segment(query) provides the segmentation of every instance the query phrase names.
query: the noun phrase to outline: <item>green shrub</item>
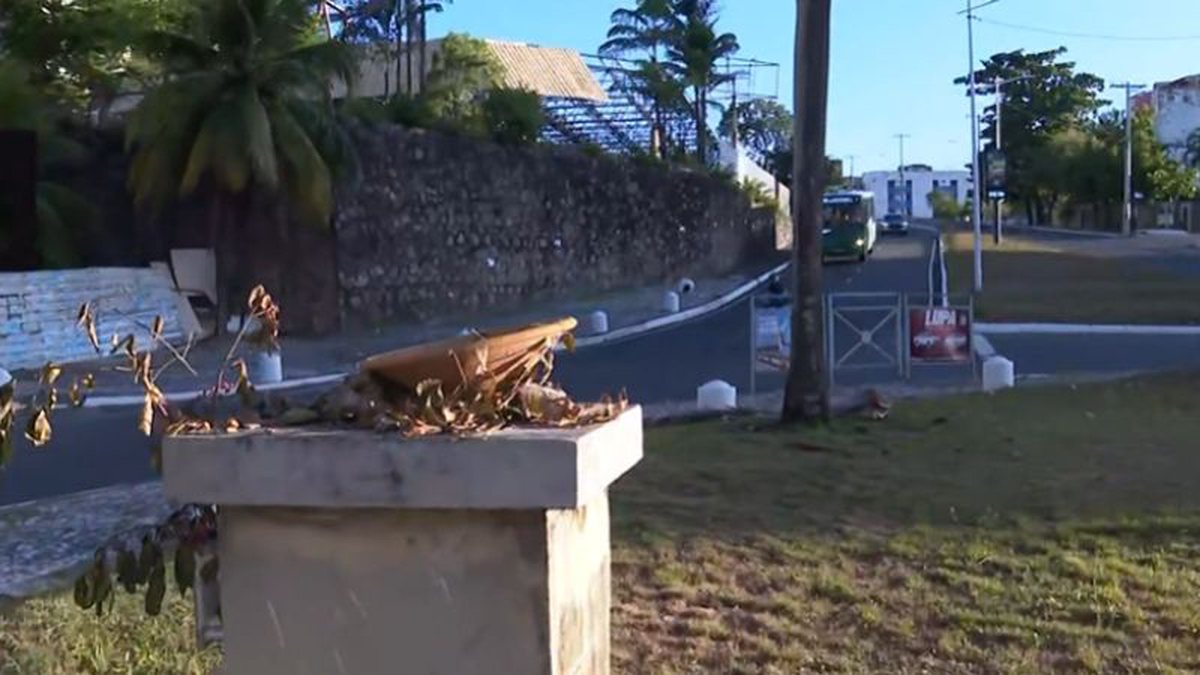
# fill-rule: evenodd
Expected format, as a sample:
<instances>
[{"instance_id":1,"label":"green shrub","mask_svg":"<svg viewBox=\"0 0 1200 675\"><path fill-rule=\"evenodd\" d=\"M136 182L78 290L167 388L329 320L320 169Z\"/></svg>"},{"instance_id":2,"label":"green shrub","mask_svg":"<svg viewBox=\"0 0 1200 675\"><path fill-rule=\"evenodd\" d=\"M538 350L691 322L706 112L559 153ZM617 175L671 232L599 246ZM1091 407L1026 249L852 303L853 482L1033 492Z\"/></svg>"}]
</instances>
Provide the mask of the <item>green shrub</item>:
<instances>
[{"instance_id":1,"label":"green shrub","mask_svg":"<svg viewBox=\"0 0 1200 675\"><path fill-rule=\"evenodd\" d=\"M760 182L745 176L742 181L739 187L749 200L752 206L757 208L768 207L778 210L780 206L779 202L771 190Z\"/></svg>"},{"instance_id":2,"label":"green shrub","mask_svg":"<svg viewBox=\"0 0 1200 675\"><path fill-rule=\"evenodd\" d=\"M439 119L435 114L427 97L419 95L397 94L386 103L386 113L388 121L410 128L433 128L438 126Z\"/></svg>"},{"instance_id":3,"label":"green shrub","mask_svg":"<svg viewBox=\"0 0 1200 675\"><path fill-rule=\"evenodd\" d=\"M483 100L481 107L483 126L489 136L498 142L515 145L535 143L539 139L541 129L545 122L545 115L539 95L531 91L501 87L490 90Z\"/></svg>"},{"instance_id":4,"label":"green shrub","mask_svg":"<svg viewBox=\"0 0 1200 675\"><path fill-rule=\"evenodd\" d=\"M607 156L608 154L607 150L602 146L592 141L588 141L579 145L580 151L586 156L593 158L601 158Z\"/></svg>"}]
</instances>

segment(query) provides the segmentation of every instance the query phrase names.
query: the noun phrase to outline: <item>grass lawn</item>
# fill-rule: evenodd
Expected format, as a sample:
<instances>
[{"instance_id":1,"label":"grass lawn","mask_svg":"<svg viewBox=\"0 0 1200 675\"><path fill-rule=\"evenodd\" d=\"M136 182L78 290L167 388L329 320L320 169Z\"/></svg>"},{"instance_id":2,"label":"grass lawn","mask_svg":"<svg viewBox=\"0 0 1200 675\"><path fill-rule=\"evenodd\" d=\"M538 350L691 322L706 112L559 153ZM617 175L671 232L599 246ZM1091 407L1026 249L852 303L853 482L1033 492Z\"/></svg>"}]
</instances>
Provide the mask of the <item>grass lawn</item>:
<instances>
[{"instance_id":1,"label":"grass lawn","mask_svg":"<svg viewBox=\"0 0 1200 675\"><path fill-rule=\"evenodd\" d=\"M94 611L84 611L75 606L70 593L29 601L13 611L0 612L0 675L74 675L80 673L135 675L198 675L210 672L220 659L216 648L199 654L195 648L191 595L183 599L177 591L173 580L168 577L168 590L161 615L150 619L144 614L142 596L127 594L118 588L112 613L98 619Z\"/></svg>"},{"instance_id":2,"label":"grass lawn","mask_svg":"<svg viewBox=\"0 0 1200 675\"><path fill-rule=\"evenodd\" d=\"M982 672L1196 672L1200 664L1200 375L1179 375L1076 387L1020 389L997 395L901 403L884 423L848 418L820 431L781 430L766 421L743 418L650 429L645 461L614 487L614 673ZM0 621L0 665L0 673L190 673L206 658L190 654L191 620L177 599L167 618L142 624L134 604L124 597L117 617L97 621L60 598L28 603Z\"/></svg>"},{"instance_id":3,"label":"grass lawn","mask_svg":"<svg viewBox=\"0 0 1200 675\"><path fill-rule=\"evenodd\" d=\"M1044 242L1009 235L999 248L987 236L984 247L984 292L978 300L977 313L981 320L1086 323L1200 324L1200 278L1177 275L1144 261L1073 253L1060 242ZM973 238L969 233L958 232L947 235L947 263L951 293L969 293L972 287L973 271Z\"/></svg>"}]
</instances>

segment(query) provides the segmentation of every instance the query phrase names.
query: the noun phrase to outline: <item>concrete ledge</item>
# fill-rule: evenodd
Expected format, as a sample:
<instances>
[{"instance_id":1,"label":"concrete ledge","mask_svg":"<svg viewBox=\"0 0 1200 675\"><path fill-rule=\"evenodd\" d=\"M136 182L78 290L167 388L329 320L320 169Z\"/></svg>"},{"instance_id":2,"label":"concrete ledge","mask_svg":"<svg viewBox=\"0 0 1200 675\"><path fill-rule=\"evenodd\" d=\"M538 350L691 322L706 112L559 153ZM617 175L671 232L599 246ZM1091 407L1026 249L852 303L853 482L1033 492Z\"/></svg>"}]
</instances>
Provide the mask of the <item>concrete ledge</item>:
<instances>
[{"instance_id":1,"label":"concrete ledge","mask_svg":"<svg viewBox=\"0 0 1200 675\"><path fill-rule=\"evenodd\" d=\"M635 406L610 423L593 427L569 429L509 429L485 436L405 439L396 434L339 430L263 430L238 434L169 437L164 442L164 491L175 500L236 506L446 509L550 509L582 507L603 495L607 487L642 458L642 410Z\"/></svg>"}]
</instances>

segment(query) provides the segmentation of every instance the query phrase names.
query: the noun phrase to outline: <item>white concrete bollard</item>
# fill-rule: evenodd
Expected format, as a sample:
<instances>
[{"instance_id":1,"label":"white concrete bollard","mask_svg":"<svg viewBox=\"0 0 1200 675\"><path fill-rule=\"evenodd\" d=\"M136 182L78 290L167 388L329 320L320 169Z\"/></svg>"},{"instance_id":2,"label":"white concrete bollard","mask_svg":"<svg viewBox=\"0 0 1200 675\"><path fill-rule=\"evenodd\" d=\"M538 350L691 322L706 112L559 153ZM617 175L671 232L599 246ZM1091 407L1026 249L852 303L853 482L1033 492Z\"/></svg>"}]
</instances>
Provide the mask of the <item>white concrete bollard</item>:
<instances>
[{"instance_id":1,"label":"white concrete bollard","mask_svg":"<svg viewBox=\"0 0 1200 675\"><path fill-rule=\"evenodd\" d=\"M737 409L737 388L721 380L713 380L697 388L697 408L704 411Z\"/></svg>"},{"instance_id":2,"label":"white concrete bollard","mask_svg":"<svg viewBox=\"0 0 1200 675\"><path fill-rule=\"evenodd\" d=\"M279 351L273 352L260 351L252 353L247 359L248 373L251 382L256 385L267 384L275 384L281 382L283 378L281 355Z\"/></svg>"},{"instance_id":3,"label":"white concrete bollard","mask_svg":"<svg viewBox=\"0 0 1200 675\"><path fill-rule=\"evenodd\" d=\"M609 332L609 321L607 313L601 310L590 313L588 326L590 334L603 334Z\"/></svg>"},{"instance_id":4,"label":"white concrete bollard","mask_svg":"<svg viewBox=\"0 0 1200 675\"><path fill-rule=\"evenodd\" d=\"M989 358L984 362L982 372L982 385L984 391L990 392L1013 387L1015 382L1015 367L1012 361L1001 356L994 356Z\"/></svg>"},{"instance_id":5,"label":"white concrete bollard","mask_svg":"<svg viewBox=\"0 0 1200 675\"><path fill-rule=\"evenodd\" d=\"M680 310L680 298L679 294L673 291L668 291L664 293L662 301L664 311L668 313L678 313Z\"/></svg>"}]
</instances>

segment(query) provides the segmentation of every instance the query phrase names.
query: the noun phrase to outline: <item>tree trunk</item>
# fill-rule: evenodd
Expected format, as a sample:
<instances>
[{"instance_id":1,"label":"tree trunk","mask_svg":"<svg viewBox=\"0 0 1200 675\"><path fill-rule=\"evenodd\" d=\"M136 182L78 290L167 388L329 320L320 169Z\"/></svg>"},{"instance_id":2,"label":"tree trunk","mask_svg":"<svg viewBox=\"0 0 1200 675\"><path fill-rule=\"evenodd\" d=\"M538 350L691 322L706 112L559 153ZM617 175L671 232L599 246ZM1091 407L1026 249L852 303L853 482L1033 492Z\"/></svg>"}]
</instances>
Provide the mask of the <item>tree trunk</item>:
<instances>
[{"instance_id":1,"label":"tree trunk","mask_svg":"<svg viewBox=\"0 0 1200 675\"><path fill-rule=\"evenodd\" d=\"M421 11L418 16L419 26L419 32L418 37L419 43L418 80L419 86L417 92L423 92L425 88L427 68L426 55L428 42L427 19L428 13L425 11Z\"/></svg>"},{"instance_id":2,"label":"tree trunk","mask_svg":"<svg viewBox=\"0 0 1200 675\"><path fill-rule=\"evenodd\" d=\"M707 139L706 135L705 94L704 88L699 87L695 87L695 103L696 135L697 158L702 165L707 165L706 159Z\"/></svg>"},{"instance_id":3,"label":"tree trunk","mask_svg":"<svg viewBox=\"0 0 1200 675\"><path fill-rule=\"evenodd\" d=\"M821 204L824 189L830 31L831 0L797 0L794 105L795 115L794 130L795 146L793 170L793 272L795 276L795 290L791 321L791 350L782 417L785 422L821 423L829 418L828 374L826 370L823 295Z\"/></svg>"},{"instance_id":4,"label":"tree trunk","mask_svg":"<svg viewBox=\"0 0 1200 675\"><path fill-rule=\"evenodd\" d=\"M407 91L410 96L415 93L414 82L414 64L413 53L415 20L416 9L414 0L406 0L404 13L405 31L405 65L407 77L406 86Z\"/></svg>"}]
</instances>

